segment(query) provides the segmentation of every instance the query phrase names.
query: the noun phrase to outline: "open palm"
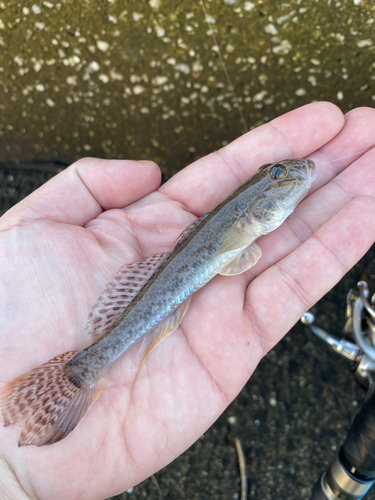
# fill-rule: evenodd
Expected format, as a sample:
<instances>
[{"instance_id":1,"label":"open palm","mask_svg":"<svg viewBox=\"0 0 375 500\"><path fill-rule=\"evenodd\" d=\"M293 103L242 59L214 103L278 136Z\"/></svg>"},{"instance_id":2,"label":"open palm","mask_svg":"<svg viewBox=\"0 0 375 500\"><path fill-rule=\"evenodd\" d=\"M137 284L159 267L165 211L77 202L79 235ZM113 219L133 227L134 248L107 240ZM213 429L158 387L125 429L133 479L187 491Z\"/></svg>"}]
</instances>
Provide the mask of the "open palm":
<instances>
[{"instance_id":1,"label":"open palm","mask_svg":"<svg viewBox=\"0 0 375 500\"><path fill-rule=\"evenodd\" d=\"M53 446L17 448L19 427L0 428L0 487L12 498L57 499L102 499L125 490L147 477L171 461L194 442L215 420L239 392L262 357L315 302L335 284L372 244L375 233L375 152L371 149L375 144L375 111L365 108L352 111L344 118L338 109L327 103L316 103L296 110L243 136L219 152L214 153L185 169L160 188L160 172L152 162L114 161L85 159L71 166L7 213L0 221L0 389L8 381L65 351L86 347L92 340L83 331L90 309L107 283L122 264L136 261L147 255L171 250L179 233L195 218L211 210L256 171L259 166L267 162L309 155L317 163L317 177L310 194L281 228L259 240L264 255L254 268L237 277L218 276L196 294L180 328L154 351L136 374L132 369L137 347L113 368L106 380L102 394L81 424L66 440Z\"/></svg>"}]
</instances>

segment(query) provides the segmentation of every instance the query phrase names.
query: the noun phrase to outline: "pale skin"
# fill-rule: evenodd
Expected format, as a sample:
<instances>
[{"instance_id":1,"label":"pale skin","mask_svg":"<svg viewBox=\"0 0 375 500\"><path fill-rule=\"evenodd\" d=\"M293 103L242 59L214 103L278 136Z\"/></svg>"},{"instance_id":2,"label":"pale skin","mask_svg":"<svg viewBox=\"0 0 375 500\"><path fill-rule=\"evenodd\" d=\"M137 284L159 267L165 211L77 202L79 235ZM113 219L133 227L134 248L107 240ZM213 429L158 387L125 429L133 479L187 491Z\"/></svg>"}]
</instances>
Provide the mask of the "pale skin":
<instances>
[{"instance_id":1,"label":"pale skin","mask_svg":"<svg viewBox=\"0 0 375 500\"><path fill-rule=\"evenodd\" d=\"M118 268L148 255L171 250L179 233L195 218L211 210L254 173L262 164L287 158L308 157L317 163L317 178L308 196L280 229L258 240L264 255L254 268L237 277L217 277L196 294L180 328L151 354L137 374L132 369L137 347L109 372L102 394L78 428L61 443L40 448L33 446L17 447L20 427L0 427L0 490L6 499L100 500L130 488L167 464L189 447L215 420L240 391L266 352L273 347L301 316L335 284L369 248L375 239L375 110L368 108L355 109L345 116L331 103L315 103L295 110L243 136L217 153L213 153L186 168L161 187L159 168L151 162L86 159L77 162L9 211L0 221L0 389L10 380L65 351L86 347L91 341L83 331L90 308Z\"/></svg>"}]
</instances>

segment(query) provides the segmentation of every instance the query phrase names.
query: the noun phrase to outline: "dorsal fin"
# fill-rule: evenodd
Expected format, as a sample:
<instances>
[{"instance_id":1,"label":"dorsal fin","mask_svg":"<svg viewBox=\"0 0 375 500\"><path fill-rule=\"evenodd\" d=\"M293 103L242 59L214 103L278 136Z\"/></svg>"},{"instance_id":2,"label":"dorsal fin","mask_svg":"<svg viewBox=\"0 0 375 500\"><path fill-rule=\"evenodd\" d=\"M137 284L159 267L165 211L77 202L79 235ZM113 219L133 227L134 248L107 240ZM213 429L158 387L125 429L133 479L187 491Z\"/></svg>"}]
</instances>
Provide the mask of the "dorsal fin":
<instances>
[{"instance_id":1,"label":"dorsal fin","mask_svg":"<svg viewBox=\"0 0 375 500\"><path fill-rule=\"evenodd\" d=\"M104 334L108 329L119 317L160 265L169 255L169 253L162 253L149 256L135 263L125 265L120 268L110 282L109 282L90 312L87 323L85 327L85 331L90 334L95 336Z\"/></svg>"},{"instance_id":2,"label":"dorsal fin","mask_svg":"<svg viewBox=\"0 0 375 500\"><path fill-rule=\"evenodd\" d=\"M188 237L191 232L206 218L209 213L205 214L194 221L185 228L179 236L176 241L176 245L180 244L184 239Z\"/></svg>"}]
</instances>

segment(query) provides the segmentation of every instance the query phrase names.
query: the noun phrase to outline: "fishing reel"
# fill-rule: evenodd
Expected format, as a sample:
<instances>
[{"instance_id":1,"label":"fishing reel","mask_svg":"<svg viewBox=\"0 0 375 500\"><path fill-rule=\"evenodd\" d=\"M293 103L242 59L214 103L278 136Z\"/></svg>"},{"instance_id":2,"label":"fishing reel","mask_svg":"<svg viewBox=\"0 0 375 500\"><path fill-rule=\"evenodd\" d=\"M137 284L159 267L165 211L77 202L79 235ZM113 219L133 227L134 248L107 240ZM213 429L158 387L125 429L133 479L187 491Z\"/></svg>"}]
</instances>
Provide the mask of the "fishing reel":
<instances>
[{"instance_id":1,"label":"fishing reel","mask_svg":"<svg viewBox=\"0 0 375 500\"><path fill-rule=\"evenodd\" d=\"M350 290L347 297L346 312L346 321L341 339L328 333L314 324L314 315L308 312L303 315L301 320L304 324L308 325L312 332L325 342L335 351L351 361L353 366L353 374L360 385L368 390L366 401L356 416L347 436L334 461L326 472L324 472L314 487L312 493L311 500L339 500L362 499L375 482L375 293L369 301L369 289L366 281L360 281L355 288Z\"/></svg>"}]
</instances>

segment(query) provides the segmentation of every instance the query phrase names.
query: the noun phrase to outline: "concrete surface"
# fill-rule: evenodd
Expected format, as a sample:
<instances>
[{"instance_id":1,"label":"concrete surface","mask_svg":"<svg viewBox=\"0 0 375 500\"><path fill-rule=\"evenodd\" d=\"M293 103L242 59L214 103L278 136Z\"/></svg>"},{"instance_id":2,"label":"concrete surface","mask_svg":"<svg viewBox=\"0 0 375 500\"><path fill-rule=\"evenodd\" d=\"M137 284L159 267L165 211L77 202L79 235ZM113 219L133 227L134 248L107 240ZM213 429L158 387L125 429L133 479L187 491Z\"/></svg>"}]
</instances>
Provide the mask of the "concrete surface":
<instances>
[{"instance_id":1,"label":"concrete surface","mask_svg":"<svg viewBox=\"0 0 375 500\"><path fill-rule=\"evenodd\" d=\"M56 160L67 163L85 155L121 158L152 159L160 163L165 175L169 176L193 160L229 142L244 131L236 106L238 102L249 129L304 103L324 99L336 103L345 111L357 106L374 104L375 50L374 28L375 5L372 0L309 1L293 0L286 2L275 0L205 0L208 17L204 16L199 0L178 3L168 0L102 0L62 1L27 0L0 2L0 161ZM210 31L211 27L216 34L238 101L226 79Z\"/></svg>"}]
</instances>

